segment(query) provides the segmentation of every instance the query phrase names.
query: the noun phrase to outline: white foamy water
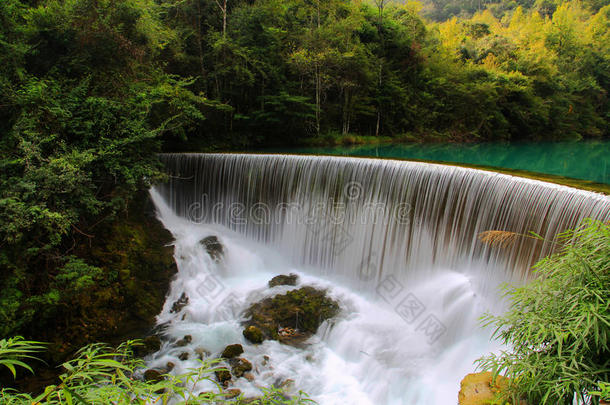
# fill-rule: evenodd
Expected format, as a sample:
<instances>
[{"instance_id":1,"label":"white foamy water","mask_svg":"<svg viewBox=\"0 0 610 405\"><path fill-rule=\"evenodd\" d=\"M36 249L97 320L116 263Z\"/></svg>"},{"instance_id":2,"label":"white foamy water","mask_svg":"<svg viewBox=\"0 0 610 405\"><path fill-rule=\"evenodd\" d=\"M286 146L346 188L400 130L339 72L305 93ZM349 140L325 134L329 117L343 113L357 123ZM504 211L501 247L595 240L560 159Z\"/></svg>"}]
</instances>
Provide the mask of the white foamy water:
<instances>
[{"instance_id":1,"label":"white foamy water","mask_svg":"<svg viewBox=\"0 0 610 405\"><path fill-rule=\"evenodd\" d=\"M185 347L166 346L148 363L152 367L164 367L169 360L177 365L173 372L181 373L198 366L195 350L204 349L213 357L219 356L226 344L241 343L245 350L243 356L255 365L255 381L249 382L241 377L231 388L239 388L248 396L261 395L258 388L289 379L294 380L295 387L306 392L320 404L427 404L455 402L460 379L473 369L472 361L482 354L496 348L488 342L488 333L482 330L473 333L477 316L487 309L483 297L475 291L468 275L453 271L437 272L434 277L421 284L405 286L388 294L380 284L380 291L373 294L357 292L330 279L313 275L305 269L295 268L278 252L247 240L222 227L193 224L170 213L153 191L164 224L175 236L175 254L179 270L164 308L158 319L159 323L169 325L166 331L169 338L177 340L187 335L192 335L193 341ZM249 344L242 335L243 312L253 301L305 285L311 285L326 289L341 305L341 315L330 324L325 322L306 348L298 349L270 340L260 345ZM416 320L404 319L396 308L404 298L415 297L426 307ZM219 264L211 259L199 241L208 235L217 235L226 250ZM281 286L269 289L266 283L276 274L298 273L300 281L296 287ZM429 336L421 324L430 316L435 316L446 329L440 336ZM172 305L183 293L189 297L189 303L178 314L169 312ZM215 389L211 382L202 382L195 390L204 391ZM190 360L180 361L177 357L184 352L189 352ZM265 354L270 358L263 366Z\"/></svg>"},{"instance_id":2,"label":"white foamy water","mask_svg":"<svg viewBox=\"0 0 610 405\"><path fill-rule=\"evenodd\" d=\"M320 404L456 404L460 379L474 369L473 360L499 348L477 321L484 312L500 313L504 308L497 289L502 282L521 282L528 277L528 265L551 250L551 243L533 244L522 241L507 250L492 249L476 240L479 233L493 228L523 233L532 230L548 238L577 224L584 216L610 220L610 202L607 197L555 185L467 169L416 163L361 159L233 155L165 155L171 181L150 191L161 219L175 237L175 255L179 270L158 322L165 325L170 342L191 334L192 342L181 348L168 343L149 361L151 367L162 367L171 360L178 374L198 365L195 352L205 351L216 358L227 344L242 343L245 352L243 356L254 364L254 381L238 378L233 386L248 396L260 395L259 388L291 379L296 389L305 391ZM249 344L242 336L244 310L256 300L305 285L323 288L342 305L339 317L323 324L305 348L294 348L269 340L260 345ZM215 262L199 242L211 234L218 237L224 248L223 260ZM295 287L267 288L267 282L277 274L298 273L301 282ZM190 301L179 313L171 313L172 306L184 293ZM211 390L215 384L201 381L194 392ZM177 360L182 352L190 353L188 361Z\"/></svg>"}]
</instances>

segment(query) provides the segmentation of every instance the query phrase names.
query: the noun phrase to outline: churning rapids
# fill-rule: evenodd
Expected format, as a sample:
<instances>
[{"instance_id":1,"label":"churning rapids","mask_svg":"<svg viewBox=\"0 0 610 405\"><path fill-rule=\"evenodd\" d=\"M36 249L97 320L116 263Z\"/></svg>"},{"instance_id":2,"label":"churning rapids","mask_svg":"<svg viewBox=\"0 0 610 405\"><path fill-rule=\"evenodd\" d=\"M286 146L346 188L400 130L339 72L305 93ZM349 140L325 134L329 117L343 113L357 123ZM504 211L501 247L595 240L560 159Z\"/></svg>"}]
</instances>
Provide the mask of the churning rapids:
<instances>
[{"instance_id":1,"label":"churning rapids","mask_svg":"<svg viewBox=\"0 0 610 405\"><path fill-rule=\"evenodd\" d=\"M505 308L498 287L503 282L524 282L531 264L552 250L551 239L559 232L574 227L587 217L610 221L610 198L571 188L484 171L440 165L389 160L275 155L203 154L163 154L170 180L151 191L160 219L175 237L175 256L179 269L158 322L166 325L165 333L174 340L190 334L193 340L185 347L177 348L167 344L149 359L149 366L162 366L171 361L177 374L198 365L195 354L181 362L177 356L186 350L192 354L200 347L216 357L227 344L242 343L245 357L254 364L254 381L238 378L233 387L241 389L246 397L260 394L259 388L290 379L319 404L455 404L461 378L474 370L473 360L486 353L502 349L490 340L491 331L481 328L479 318L484 312L499 313ZM253 301L298 287L267 287L267 281L277 274L299 273L301 285L323 286L341 305L341 315L322 325L305 348L296 348L273 341L250 345L241 334L244 311ZM548 242L534 242L526 237L504 250L481 243L477 236L485 230L504 230L522 233L534 231ZM217 263L199 242L209 235L216 235L224 247L224 258ZM172 313L171 306L184 292L190 302L179 313ZM214 384L204 381L195 389L203 391L211 390Z\"/></svg>"}]
</instances>

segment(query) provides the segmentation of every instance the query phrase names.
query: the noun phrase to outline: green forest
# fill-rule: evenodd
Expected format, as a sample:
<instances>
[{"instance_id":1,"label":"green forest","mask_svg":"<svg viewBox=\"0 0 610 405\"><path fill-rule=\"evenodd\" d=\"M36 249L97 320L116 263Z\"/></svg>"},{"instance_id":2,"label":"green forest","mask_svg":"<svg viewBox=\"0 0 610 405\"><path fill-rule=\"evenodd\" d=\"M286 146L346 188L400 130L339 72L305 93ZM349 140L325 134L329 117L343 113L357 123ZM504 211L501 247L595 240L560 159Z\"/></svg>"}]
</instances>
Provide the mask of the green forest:
<instances>
[{"instance_id":1,"label":"green forest","mask_svg":"<svg viewBox=\"0 0 610 405\"><path fill-rule=\"evenodd\" d=\"M155 292L155 284L164 285L172 275L172 261L149 247L163 245L170 237L139 210L146 187L163 177L157 157L158 152L240 150L273 146L373 142L471 142L475 141L608 139L610 130L610 6L607 0L514 0L497 2L463 0L399 1L330 0L0 0L0 286L0 338L19 335L53 343L49 363L61 361L78 346L129 331L131 319L151 320L159 309L153 303L163 299L163 291ZM123 302L134 302L131 315L123 315Z\"/></svg>"}]
</instances>

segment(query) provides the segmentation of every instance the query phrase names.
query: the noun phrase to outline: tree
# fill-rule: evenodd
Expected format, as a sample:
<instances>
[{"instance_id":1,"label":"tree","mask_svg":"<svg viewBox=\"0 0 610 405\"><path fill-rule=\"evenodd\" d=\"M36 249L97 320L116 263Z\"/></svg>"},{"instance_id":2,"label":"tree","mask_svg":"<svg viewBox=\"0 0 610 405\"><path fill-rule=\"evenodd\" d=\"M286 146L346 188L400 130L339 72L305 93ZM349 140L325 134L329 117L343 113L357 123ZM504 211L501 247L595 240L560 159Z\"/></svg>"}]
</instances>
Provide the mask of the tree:
<instances>
[{"instance_id":1,"label":"tree","mask_svg":"<svg viewBox=\"0 0 610 405\"><path fill-rule=\"evenodd\" d=\"M222 14L222 34L224 38L226 36L227 16L227 0L222 0L222 4L219 0L215 0L216 3L220 10Z\"/></svg>"},{"instance_id":2,"label":"tree","mask_svg":"<svg viewBox=\"0 0 610 405\"><path fill-rule=\"evenodd\" d=\"M148 184L160 175L155 155L160 149L162 136L181 136L203 118L201 108L207 101L187 88L193 81L167 74L158 59L168 44L174 40L173 32L160 22L158 5L152 1L122 1L98 0L51 1L40 6L28 7L13 0L0 6L1 19L7 22L1 45L11 51L7 56L11 62L1 70L0 91L7 104L0 106L0 115L6 118L0 144L0 238L3 248L0 254L0 278L6 287L0 293L3 335L19 330L35 320L40 324L53 317L53 312L76 294L82 295L102 277L98 268L73 255L80 244L88 244L101 223L110 221L126 209L136 190ZM74 311L80 310L75 306L63 306Z\"/></svg>"}]
</instances>

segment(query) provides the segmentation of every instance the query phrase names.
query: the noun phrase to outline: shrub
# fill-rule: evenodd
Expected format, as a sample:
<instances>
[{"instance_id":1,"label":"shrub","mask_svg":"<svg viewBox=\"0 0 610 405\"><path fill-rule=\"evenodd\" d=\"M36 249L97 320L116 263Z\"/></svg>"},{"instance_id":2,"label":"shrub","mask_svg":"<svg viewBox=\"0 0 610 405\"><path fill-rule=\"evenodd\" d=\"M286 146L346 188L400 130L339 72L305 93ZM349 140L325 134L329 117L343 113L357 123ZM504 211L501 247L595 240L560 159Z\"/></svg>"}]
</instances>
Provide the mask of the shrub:
<instances>
[{"instance_id":1,"label":"shrub","mask_svg":"<svg viewBox=\"0 0 610 405\"><path fill-rule=\"evenodd\" d=\"M223 370L218 364L220 359L201 361L201 366L186 373L175 376L170 374L164 375L163 379L155 381L147 381L137 376L143 371L144 361L133 356L133 347L142 343L135 341L127 341L115 349L103 344L95 344L85 347L79 351L74 359L63 364L65 371L59 378L60 384L47 386L43 392L36 397L7 388L0 388L0 404L35 404L40 405L63 404L144 404L151 403L166 404L170 402L178 404L222 404L226 403L237 404L246 403L241 396L226 401L220 386L217 382L218 392L197 393L193 388L198 381L211 380L214 371ZM0 364L8 367L15 376L15 366L23 367L31 371L30 367L20 360L26 358L33 358L32 354L43 348L38 342L26 341L20 338L0 339ZM255 400L247 400L249 404L259 405L276 404L281 405L314 403L301 393L289 399L281 390L273 388L263 390L263 395Z\"/></svg>"},{"instance_id":2,"label":"shrub","mask_svg":"<svg viewBox=\"0 0 610 405\"><path fill-rule=\"evenodd\" d=\"M600 396L593 393L607 386L610 375L610 224L587 219L578 229L561 234L556 241L559 247L558 252L538 262L534 267L537 278L525 286L508 289L507 294L511 301L510 311L501 316L485 315L485 323L496 327L494 336L512 348L498 355L491 355L478 360L479 367L509 377L508 394L515 398L526 398L530 404L572 404L575 396L584 403L598 403Z\"/></svg>"}]
</instances>

